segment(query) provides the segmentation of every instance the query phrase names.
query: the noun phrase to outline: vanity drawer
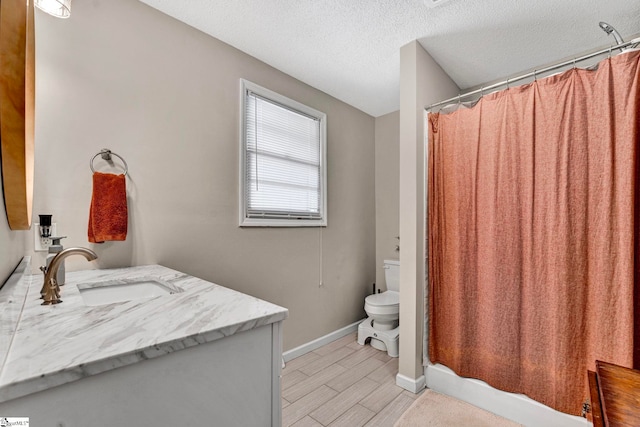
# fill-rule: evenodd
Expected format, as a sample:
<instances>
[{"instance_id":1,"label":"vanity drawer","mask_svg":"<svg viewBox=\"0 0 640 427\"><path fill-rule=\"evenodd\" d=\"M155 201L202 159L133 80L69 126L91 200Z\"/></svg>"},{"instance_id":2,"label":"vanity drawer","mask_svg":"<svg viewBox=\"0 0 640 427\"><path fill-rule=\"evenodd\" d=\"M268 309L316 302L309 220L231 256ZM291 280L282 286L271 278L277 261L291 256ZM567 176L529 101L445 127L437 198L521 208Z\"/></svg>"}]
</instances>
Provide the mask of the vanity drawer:
<instances>
[{"instance_id":1,"label":"vanity drawer","mask_svg":"<svg viewBox=\"0 0 640 427\"><path fill-rule=\"evenodd\" d=\"M635 427L640 426L640 371L596 360L596 372L588 371L591 401L593 427Z\"/></svg>"}]
</instances>

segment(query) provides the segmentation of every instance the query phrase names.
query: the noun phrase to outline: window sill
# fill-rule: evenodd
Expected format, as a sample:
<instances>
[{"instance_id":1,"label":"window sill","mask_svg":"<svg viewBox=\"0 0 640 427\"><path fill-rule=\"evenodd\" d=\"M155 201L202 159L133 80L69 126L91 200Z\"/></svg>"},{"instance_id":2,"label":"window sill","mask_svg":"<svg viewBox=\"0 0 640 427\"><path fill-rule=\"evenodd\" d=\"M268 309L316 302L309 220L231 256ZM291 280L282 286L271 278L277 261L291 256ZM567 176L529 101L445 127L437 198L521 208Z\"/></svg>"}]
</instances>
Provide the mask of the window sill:
<instances>
[{"instance_id":1,"label":"window sill","mask_svg":"<svg viewBox=\"0 0 640 427\"><path fill-rule=\"evenodd\" d=\"M327 223L326 219L320 220L308 220L300 219L302 220L288 219L271 219L249 218L244 218L239 225L241 227L326 227Z\"/></svg>"}]
</instances>

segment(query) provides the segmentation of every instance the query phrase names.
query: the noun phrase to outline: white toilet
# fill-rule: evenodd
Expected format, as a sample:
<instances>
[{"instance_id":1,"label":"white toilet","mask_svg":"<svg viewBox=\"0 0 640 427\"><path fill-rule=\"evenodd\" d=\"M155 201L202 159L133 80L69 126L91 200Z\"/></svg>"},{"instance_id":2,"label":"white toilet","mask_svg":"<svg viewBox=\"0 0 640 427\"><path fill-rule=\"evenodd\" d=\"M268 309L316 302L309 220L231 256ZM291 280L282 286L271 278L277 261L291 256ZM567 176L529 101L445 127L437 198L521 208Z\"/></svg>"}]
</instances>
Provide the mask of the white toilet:
<instances>
[{"instance_id":1,"label":"white toilet","mask_svg":"<svg viewBox=\"0 0 640 427\"><path fill-rule=\"evenodd\" d=\"M384 260L385 276L387 291L382 293L371 295L365 298L365 311L368 317L358 326L358 344L364 345L369 338L371 346L382 351L387 351L388 355L392 357L398 357L399 347L399 261L393 260Z\"/></svg>"}]
</instances>

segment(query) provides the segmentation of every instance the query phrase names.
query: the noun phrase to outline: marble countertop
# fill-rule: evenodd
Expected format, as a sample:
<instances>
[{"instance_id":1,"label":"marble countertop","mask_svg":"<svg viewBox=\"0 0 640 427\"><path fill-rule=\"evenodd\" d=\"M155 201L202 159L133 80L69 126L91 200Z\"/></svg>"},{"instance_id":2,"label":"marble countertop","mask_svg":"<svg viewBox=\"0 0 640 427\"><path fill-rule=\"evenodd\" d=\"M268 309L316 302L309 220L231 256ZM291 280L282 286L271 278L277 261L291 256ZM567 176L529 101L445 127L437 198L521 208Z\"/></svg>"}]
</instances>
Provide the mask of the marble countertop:
<instances>
[{"instance_id":1,"label":"marble countertop","mask_svg":"<svg viewBox=\"0 0 640 427\"><path fill-rule=\"evenodd\" d=\"M32 277L26 273L30 271L31 257L25 256L4 284L0 290L0 373L6 361L11 343L15 333L25 301L30 282Z\"/></svg>"},{"instance_id":2,"label":"marble countertop","mask_svg":"<svg viewBox=\"0 0 640 427\"><path fill-rule=\"evenodd\" d=\"M34 275L29 282L25 303L16 327L6 354L0 354L0 361L4 360L0 373L0 402L12 399L127 365L226 337L237 333L284 320L289 310L264 301L159 265L104 270L91 270L67 273L66 283L61 292L63 303L51 306L42 306L39 293L43 275ZM182 291L174 294L97 306L85 306L77 286L86 287L98 282L133 279L143 277L157 278Z\"/></svg>"}]
</instances>

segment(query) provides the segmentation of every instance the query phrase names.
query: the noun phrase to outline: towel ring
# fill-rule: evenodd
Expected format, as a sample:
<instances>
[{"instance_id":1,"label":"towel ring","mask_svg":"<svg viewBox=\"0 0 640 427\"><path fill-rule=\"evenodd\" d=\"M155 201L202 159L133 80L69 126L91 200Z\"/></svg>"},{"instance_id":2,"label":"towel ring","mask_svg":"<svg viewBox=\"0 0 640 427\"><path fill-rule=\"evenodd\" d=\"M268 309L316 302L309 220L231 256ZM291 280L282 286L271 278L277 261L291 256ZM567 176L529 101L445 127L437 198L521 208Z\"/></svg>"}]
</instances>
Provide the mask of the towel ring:
<instances>
[{"instance_id":1,"label":"towel ring","mask_svg":"<svg viewBox=\"0 0 640 427\"><path fill-rule=\"evenodd\" d=\"M92 172L96 172L94 168L93 163L97 156L101 156L103 160L110 161L112 160L111 155L116 156L121 160L124 165L124 176L126 176L128 172L128 166L126 162L123 157L112 151L108 149L103 149L93 156L90 161L90 168Z\"/></svg>"}]
</instances>

